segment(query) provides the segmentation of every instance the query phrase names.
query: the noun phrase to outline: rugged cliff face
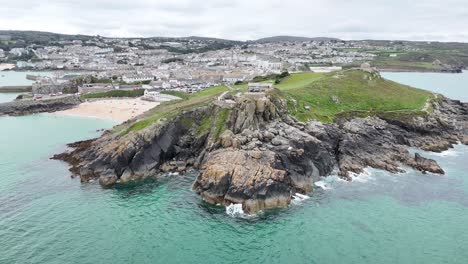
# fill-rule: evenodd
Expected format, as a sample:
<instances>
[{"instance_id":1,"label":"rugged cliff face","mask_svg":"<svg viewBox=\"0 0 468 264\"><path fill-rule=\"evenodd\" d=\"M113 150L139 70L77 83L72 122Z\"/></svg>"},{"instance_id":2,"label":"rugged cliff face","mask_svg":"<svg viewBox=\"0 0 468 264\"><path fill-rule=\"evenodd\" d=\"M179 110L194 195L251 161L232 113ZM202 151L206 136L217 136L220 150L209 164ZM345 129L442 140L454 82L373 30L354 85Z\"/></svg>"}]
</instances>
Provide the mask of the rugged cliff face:
<instances>
[{"instance_id":1,"label":"rugged cliff face","mask_svg":"<svg viewBox=\"0 0 468 264\"><path fill-rule=\"evenodd\" d=\"M186 167L195 165L197 157L204 152L209 140L209 133L200 133L196 130L200 125L201 120L215 111L214 107L202 107L192 111L185 112L171 120L161 119L146 129L136 132L126 133L122 132L108 133L95 140L76 143L71 146L77 148L72 152L54 156L58 159L62 159L71 163L72 167L71 171L80 176L82 181L88 181L92 179L98 179L102 185L107 186L117 183L123 183L157 176L160 172L179 171L184 171Z\"/></svg>"},{"instance_id":2,"label":"rugged cliff face","mask_svg":"<svg viewBox=\"0 0 468 264\"><path fill-rule=\"evenodd\" d=\"M72 164L71 171L85 181L96 179L105 186L155 177L164 172L183 172L188 168L200 169L200 174L192 186L207 202L215 204L241 203L247 212L255 212L260 210L287 206L295 193L306 193L313 190L314 182L336 170L342 178L350 179L350 172L359 173L367 166L395 172L403 171L403 166L408 166L423 172L444 173L435 161L426 159L419 154L411 155L406 148L413 147L439 152L447 149L460 142L468 145L468 105L447 99L441 99L432 103L432 113L420 116L403 116L392 114L363 118L345 118L330 124L315 122L302 123L289 116L285 102L273 96L244 96L238 99L233 109L222 109L216 105L202 106L182 113L171 119L161 119L149 127L139 131L109 132L98 139L74 144L75 151L55 156Z\"/></svg>"}]
</instances>

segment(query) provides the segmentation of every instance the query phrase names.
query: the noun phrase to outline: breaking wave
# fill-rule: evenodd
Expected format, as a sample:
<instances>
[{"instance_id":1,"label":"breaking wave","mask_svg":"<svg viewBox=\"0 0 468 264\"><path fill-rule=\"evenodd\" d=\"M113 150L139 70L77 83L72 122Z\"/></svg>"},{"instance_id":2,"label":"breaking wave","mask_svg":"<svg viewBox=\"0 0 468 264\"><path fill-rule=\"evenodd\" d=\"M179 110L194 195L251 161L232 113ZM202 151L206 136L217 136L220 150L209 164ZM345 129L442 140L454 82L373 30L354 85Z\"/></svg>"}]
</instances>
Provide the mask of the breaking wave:
<instances>
[{"instance_id":1,"label":"breaking wave","mask_svg":"<svg viewBox=\"0 0 468 264\"><path fill-rule=\"evenodd\" d=\"M297 193L291 197L294 199L292 199L291 204L296 204L296 205L301 203L311 198L309 196L298 193Z\"/></svg>"},{"instance_id":2,"label":"breaking wave","mask_svg":"<svg viewBox=\"0 0 468 264\"><path fill-rule=\"evenodd\" d=\"M374 178L370 169L369 168L365 168L362 173L358 173L360 174L350 172L351 181L354 182L365 183L369 181L374 179Z\"/></svg>"},{"instance_id":3,"label":"breaking wave","mask_svg":"<svg viewBox=\"0 0 468 264\"><path fill-rule=\"evenodd\" d=\"M442 157L455 157L460 155L462 153L454 149L449 149L449 150L441 152L442 153L432 153L432 155Z\"/></svg>"},{"instance_id":4,"label":"breaking wave","mask_svg":"<svg viewBox=\"0 0 468 264\"><path fill-rule=\"evenodd\" d=\"M332 187L339 183L346 183L347 181L343 179L336 175L329 175L331 176L322 177L320 181L315 182L314 185L324 190L330 190L334 188Z\"/></svg>"},{"instance_id":5,"label":"breaking wave","mask_svg":"<svg viewBox=\"0 0 468 264\"><path fill-rule=\"evenodd\" d=\"M226 214L234 218L241 218L245 219L254 217L256 215L251 215L247 214L243 211L242 204L232 204L228 206L226 206Z\"/></svg>"}]
</instances>

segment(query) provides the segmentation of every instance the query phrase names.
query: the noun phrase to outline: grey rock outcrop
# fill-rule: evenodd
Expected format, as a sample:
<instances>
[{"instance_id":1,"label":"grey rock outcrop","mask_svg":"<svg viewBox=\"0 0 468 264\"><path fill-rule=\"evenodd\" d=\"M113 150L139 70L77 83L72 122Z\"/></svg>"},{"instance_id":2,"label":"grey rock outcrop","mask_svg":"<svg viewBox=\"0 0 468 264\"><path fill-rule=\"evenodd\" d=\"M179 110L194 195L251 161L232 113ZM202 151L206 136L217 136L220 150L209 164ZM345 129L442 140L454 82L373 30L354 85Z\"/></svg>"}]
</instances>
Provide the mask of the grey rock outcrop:
<instances>
[{"instance_id":1,"label":"grey rock outcrop","mask_svg":"<svg viewBox=\"0 0 468 264\"><path fill-rule=\"evenodd\" d=\"M19 100L0 104L0 115L7 115L18 116L46 112L54 112L69 109L74 107L83 102L78 96L70 95L71 96L66 96L47 99L39 100L34 100L30 99L24 100Z\"/></svg>"},{"instance_id":2,"label":"grey rock outcrop","mask_svg":"<svg viewBox=\"0 0 468 264\"><path fill-rule=\"evenodd\" d=\"M299 122L284 112L285 102L270 97L260 98L241 97L230 111L224 130L220 133L212 129L200 133L201 120L216 116L221 109L215 105L200 107L184 112L170 120L160 120L146 129L125 134L109 132L98 139L77 144L74 151L56 156L72 164L71 171L85 181L98 178L102 185L106 186L154 177L164 172L184 171L190 168L200 169L200 174L192 186L207 202L219 204L241 203L247 212L286 206L294 193L306 193L313 190L314 183L322 176L330 175L335 169L344 179L350 179L350 173L361 173L367 166L392 172L402 172L404 165L425 172L444 174L443 170L435 161L427 159L418 154L414 156L409 153L408 147L419 148L430 151L445 151L460 142L466 144L468 135L468 105L444 98L432 104L433 112L427 115L402 117L382 116L341 119L334 123L328 124L312 121L305 123Z\"/></svg>"}]
</instances>

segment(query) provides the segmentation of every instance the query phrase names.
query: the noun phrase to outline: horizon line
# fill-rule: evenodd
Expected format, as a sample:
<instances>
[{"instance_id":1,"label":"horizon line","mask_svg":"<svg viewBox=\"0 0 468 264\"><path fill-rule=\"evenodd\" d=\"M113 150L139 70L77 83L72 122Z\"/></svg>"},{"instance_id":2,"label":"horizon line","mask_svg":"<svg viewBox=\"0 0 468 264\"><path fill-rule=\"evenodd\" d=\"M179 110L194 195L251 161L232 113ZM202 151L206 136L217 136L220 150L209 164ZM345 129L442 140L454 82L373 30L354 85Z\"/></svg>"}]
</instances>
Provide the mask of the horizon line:
<instances>
[{"instance_id":1,"label":"horizon line","mask_svg":"<svg viewBox=\"0 0 468 264\"><path fill-rule=\"evenodd\" d=\"M195 35L185 36L163 36L165 35L156 36L107 36L99 34L73 33L65 33L48 31L36 30L0 29L0 32L4 31L23 32L33 32L53 34L71 36L103 37L109 39L140 39L163 38L183 39L196 38L200 38L215 39L236 42L255 42L260 40L278 37L290 37L294 38L317 39L321 38L334 40L345 41L390 41L397 42L395 41L416 42L428 42L451 43L468 43L468 41L456 41L452 40L448 41L438 40L426 40L418 39L420 40L400 39L375 39L371 38L357 39L347 39L336 37L332 37L324 35L320 35L316 37L303 36L299 35L293 35L283 34L275 35L253 39L234 39L218 37L208 36Z\"/></svg>"}]
</instances>

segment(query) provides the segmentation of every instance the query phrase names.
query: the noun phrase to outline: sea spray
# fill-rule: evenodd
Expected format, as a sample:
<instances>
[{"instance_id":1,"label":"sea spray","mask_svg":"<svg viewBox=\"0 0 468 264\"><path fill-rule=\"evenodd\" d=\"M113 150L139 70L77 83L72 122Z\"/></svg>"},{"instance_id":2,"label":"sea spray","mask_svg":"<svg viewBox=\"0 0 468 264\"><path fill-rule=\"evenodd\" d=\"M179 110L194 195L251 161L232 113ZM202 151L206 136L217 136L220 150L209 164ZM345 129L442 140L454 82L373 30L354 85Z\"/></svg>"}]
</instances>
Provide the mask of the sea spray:
<instances>
[{"instance_id":1,"label":"sea spray","mask_svg":"<svg viewBox=\"0 0 468 264\"><path fill-rule=\"evenodd\" d=\"M444 157L455 157L460 155L461 154L460 152L455 150L456 149L449 149L449 150L441 152L442 153L429 153L432 154L433 156Z\"/></svg>"},{"instance_id":2,"label":"sea spray","mask_svg":"<svg viewBox=\"0 0 468 264\"><path fill-rule=\"evenodd\" d=\"M371 180L374 180L374 177L372 177L373 175L370 169L366 168L362 170L364 171L360 173L359 174L351 172L349 173L351 178L351 181L354 182L365 183Z\"/></svg>"},{"instance_id":3,"label":"sea spray","mask_svg":"<svg viewBox=\"0 0 468 264\"><path fill-rule=\"evenodd\" d=\"M226 207L226 212L229 216L237 218L243 218L247 216L244 212L242 206L242 204L232 204Z\"/></svg>"},{"instance_id":4,"label":"sea spray","mask_svg":"<svg viewBox=\"0 0 468 264\"><path fill-rule=\"evenodd\" d=\"M309 196L298 193L297 193L291 197L294 199L292 199L291 204L295 205L300 204L309 199L311 198Z\"/></svg>"},{"instance_id":5,"label":"sea spray","mask_svg":"<svg viewBox=\"0 0 468 264\"><path fill-rule=\"evenodd\" d=\"M324 190L328 190L332 189L327 182L324 181L326 180L320 180L322 181L318 181L313 184L318 187L319 187Z\"/></svg>"},{"instance_id":6,"label":"sea spray","mask_svg":"<svg viewBox=\"0 0 468 264\"><path fill-rule=\"evenodd\" d=\"M322 177L321 180L314 183L315 186L320 188L324 190L331 190L335 186L338 184L342 183L346 183L347 181L341 178L336 174L333 174L329 176Z\"/></svg>"}]
</instances>

